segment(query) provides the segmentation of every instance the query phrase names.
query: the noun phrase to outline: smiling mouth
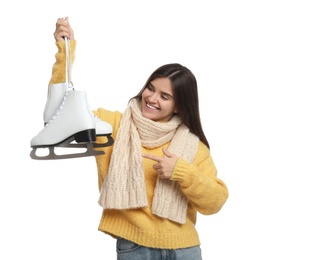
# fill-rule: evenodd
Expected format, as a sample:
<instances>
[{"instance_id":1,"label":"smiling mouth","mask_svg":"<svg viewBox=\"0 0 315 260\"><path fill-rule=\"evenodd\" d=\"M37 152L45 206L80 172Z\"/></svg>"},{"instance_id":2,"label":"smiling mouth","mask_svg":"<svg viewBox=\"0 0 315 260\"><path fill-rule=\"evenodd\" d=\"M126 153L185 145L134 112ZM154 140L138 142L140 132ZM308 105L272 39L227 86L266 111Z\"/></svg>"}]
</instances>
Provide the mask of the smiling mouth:
<instances>
[{"instance_id":1,"label":"smiling mouth","mask_svg":"<svg viewBox=\"0 0 315 260\"><path fill-rule=\"evenodd\" d=\"M147 103L146 104L147 108L154 110L160 110L157 108L152 106Z\"/></svg>"}]
</instances>

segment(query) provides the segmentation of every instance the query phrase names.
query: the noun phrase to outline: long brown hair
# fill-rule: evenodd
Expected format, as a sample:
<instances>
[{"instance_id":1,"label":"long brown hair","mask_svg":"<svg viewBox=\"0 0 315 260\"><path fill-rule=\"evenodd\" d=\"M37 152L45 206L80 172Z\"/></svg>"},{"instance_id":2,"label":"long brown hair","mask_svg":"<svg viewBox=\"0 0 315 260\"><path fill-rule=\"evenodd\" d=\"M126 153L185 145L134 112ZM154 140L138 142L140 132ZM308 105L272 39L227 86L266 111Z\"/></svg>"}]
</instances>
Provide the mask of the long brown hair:
<instances>
[{"instance_id":1,"label":"long brown hair","mask_svg":"<svg viewBox=\"0 0 315 260\"><path fill-rule=\"evenodd\" d=\"M174 97L175 106L177 110L177 114L180 118L182 122L188 127L191 132L198 136L201 141L209 148L209 144L205 135L202 128L200 117L199 106L199 102L197 82L195 77L191 71L187 68L177 63L172 63L170 64L163 65L155 70L150 76L147 80L144 86L137 95L130 99L130 101L133 99L141 100L143 91L147 88L150 82L157 78L161 78L165 77L170 79L173 91Z\"/></svg>"}]
</instances>

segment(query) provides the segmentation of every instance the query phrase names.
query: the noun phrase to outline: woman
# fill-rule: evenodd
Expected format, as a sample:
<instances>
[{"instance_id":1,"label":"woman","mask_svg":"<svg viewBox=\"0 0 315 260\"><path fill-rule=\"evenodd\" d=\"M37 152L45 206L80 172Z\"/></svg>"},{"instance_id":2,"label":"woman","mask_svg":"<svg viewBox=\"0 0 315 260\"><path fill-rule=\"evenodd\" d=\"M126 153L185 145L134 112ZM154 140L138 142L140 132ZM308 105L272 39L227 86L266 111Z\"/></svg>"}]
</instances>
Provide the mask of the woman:
<instances>
[{"instance_id":1,"label":"woman","mask_svg":"<svg viewBox=\"0 0 315 260\"><path fill-rule=\"evenodd\" d=\"M195 227L197 212L206 215L217 213L225 203L228 197L228 191L224 182L217 177L217 171L209 151L209 145L201 126L199 110L197 84L196 79L189 69L179 64L166 64L154 71L138 94L131 99L124 113L110 111L100 108L94 112L97 117L111 124L113 130L112 135L115 140L114 145L106 148L97 148L105 151L104 155L96 156L100 194L99 203L104 208L99 226L99 230L117 239L117 259L139 260L144 259L179 259L196 260L201 259L200 241ZM67 18L57 20L54 36L58 50L50 84L56 84L64 81L65 54L64 37L70 39L70 47L73 58L76 44L73 31ZM97 137L97 142L106 142L102 137Z\"/></svg>"}]
</instances>

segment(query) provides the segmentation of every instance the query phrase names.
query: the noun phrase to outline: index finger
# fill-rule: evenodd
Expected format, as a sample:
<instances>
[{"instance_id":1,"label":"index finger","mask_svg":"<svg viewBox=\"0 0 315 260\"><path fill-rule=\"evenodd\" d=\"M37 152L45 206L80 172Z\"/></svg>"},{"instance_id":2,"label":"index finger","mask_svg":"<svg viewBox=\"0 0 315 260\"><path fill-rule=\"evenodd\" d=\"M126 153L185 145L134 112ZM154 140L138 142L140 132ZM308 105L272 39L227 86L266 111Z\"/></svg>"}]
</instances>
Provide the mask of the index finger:
<instances>
[{"instance_id":1,"label":"index finger","mask_svg":"<svg viewBox=\"0 0 315 260\"><path fill-rule=\"evenodd\" d=\"M143 154L142 156L145 158L153 160L157 162L160 162L162 157L148 154Z\"/></svg>"}]
</instances>

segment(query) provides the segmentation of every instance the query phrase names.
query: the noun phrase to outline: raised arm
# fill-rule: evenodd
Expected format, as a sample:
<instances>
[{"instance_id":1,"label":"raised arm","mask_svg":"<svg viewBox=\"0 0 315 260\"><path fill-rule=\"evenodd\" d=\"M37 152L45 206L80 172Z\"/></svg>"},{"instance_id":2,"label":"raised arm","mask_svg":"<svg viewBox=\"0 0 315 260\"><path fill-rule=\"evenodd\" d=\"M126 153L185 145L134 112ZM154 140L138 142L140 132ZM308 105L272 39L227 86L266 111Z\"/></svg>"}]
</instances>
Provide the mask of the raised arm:
<instances>
[{"instance_id":1,"label":"raised arm","mask_svg":"<svg viewBox=\"0 0 315 260\"><path fill-rule=\"evenodd\" d=\"M74 33L70 25L68 17L64 18L66 19L60 18L56 21L56 26L54 34L53 34L55 39L57 48L58 48L58 52L55 55L56 60L53 66L52 71L52 76L49 82L49 85L54 84L65 82L65 73L66 61L65 42L64 38L67 37L69 41L71 58L71 62L73 63L75 58L75 54L76 42L74 38Z\"/></svg>"}]
</instances>

